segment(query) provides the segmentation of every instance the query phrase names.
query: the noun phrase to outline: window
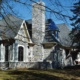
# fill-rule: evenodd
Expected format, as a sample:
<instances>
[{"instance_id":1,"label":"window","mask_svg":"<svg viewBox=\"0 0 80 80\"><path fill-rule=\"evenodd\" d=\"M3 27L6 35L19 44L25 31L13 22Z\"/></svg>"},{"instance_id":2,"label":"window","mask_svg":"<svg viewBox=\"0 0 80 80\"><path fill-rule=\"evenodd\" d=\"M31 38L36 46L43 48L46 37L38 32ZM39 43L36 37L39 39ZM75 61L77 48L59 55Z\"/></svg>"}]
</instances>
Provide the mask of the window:
<instances>
[{"instance_id":1,"label":"window","mask_svg":"<svg viewBox=\"0 0 80 80\"><path fill-rule=\"evenodd\" d=\"M28 48L30 48L29 45Z\"/></svg>"},{"instance_id":2,"label":"window","mask_svg":"<svg viewBox=\"0 0 80 80\"><path fill-rule=\"evenodd\" d=\"M29 57L31 55L30 51L29 53Z\"/></svg>"},{"instance_id":3,"label":"window","mask_svg":"<svg viewBox=\"0 0 80 80\"><path fill-rule=\"evenodd\" d=\"M9 52L8 47L9 46L5 46L5 61L8 61Z\"/></svg>"},{"instance_id":4,"label":"window","mask_svg":"<svg viewBox=\"0 0 80 80\"><path fill-rule=\"evenodd\" d=\"M18 61L23 61L23 53L24 51L22 46L19 46L18 49Z\"/></svg>"},{"instance_id":5,"label":"window","mask_svg":"<svg viewBox=\"0 0 80 80\"><path fill-rule=\"evenodd\" d=\"M66 51L66 57L68 57L69 51L68 49L64 50Z\"/></svg>"}]
</instances>

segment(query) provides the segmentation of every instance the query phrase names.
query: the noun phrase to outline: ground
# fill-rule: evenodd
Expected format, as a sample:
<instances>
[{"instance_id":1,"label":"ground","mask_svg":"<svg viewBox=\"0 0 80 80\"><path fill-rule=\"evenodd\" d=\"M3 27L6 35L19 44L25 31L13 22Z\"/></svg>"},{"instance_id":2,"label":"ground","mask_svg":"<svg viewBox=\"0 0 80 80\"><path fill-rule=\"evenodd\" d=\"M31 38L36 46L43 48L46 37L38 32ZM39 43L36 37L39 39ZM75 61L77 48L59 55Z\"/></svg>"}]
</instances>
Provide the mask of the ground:
<instances>
[{"instance_id":1,"label":"ground","mask_svg":"<svg viewBox=\"0 0 80 80\"><path fill-rule=\"evenodd\" d=\"M18 70L8 70L4 71L0 70L0 80L80 80L80 69L61 69L47 70L30 70L24 69L20 69Z\"/></svg>"}]
</instances>

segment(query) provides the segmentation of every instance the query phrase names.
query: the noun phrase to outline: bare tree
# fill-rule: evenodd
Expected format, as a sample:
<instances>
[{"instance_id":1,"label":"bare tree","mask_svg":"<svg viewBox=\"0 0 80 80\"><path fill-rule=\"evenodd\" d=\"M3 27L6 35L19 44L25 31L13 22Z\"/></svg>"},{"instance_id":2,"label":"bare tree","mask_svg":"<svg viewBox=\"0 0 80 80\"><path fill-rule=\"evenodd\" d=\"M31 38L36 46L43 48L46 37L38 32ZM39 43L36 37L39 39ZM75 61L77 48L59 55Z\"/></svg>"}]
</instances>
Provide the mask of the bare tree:
<instances>
[{"instance_id":1,"label":"bare tree","mask_svg":"<svg viewBox=\"0 0 80 80\"><path fill-rule=\"evenodd\" d=\"M17 16L17 17L21 17L21 16L19 16L20 13L17 12L17 11L14 11L14 9L16 7L16 5L20 5L20 7L24 7L25 6L25 8L28 8L26 10L28 9L29 12L31 6L32 7L32 3L37 3L36 0L0 0L0 18L3 18L3 20L5 15L10 14ZM56 11L56 10L52 9L49 6L44 6L46 8L46 12L51 13L52 16L54 15L58 19L58 18L60 19L66 21L66 18L70 18L70 16L69 15L63 14L61 13L61 11ZM61 4L59 0L58 1L54 0L55 1L56 6L61 6L61 8L64 8ZM53 4L52 0L47 0ZM7 21L5 21L7 23ZM42 5L43 6L43 5ZM27 14L26 14L27 15ZM29 14L28 15L29 15ZM10 28L10 27L9 27ZM13 29L12 29L13 30Z\"/></svg>"}]
</instances>

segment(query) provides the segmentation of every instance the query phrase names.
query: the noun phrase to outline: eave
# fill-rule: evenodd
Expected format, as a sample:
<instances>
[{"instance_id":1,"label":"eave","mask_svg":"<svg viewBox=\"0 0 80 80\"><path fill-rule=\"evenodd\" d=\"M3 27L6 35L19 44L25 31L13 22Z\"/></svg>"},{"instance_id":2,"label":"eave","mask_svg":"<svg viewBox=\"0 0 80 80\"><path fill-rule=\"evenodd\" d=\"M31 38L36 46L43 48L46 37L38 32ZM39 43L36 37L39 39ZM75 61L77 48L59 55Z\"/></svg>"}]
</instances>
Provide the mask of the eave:
<instances>
[{"instance_id":1,"label":"eave","mask_svg":"<svg viewBox=\"0 0 80 80\"><path fill-rule=\"evenodd\" d=\"M59 45L60 47L64 49L76 49L76 46L64 46L60 44Z\"/></svg>"},{"instance_id":2,"label":"eave","mask_svg":"<svg viewBox=\"0 0 80 80\"><path fill-rule=\"evenodd\" d=\"M28 43L29 46L34 46L36 44L34 43Z\"/></svg>"},{"instance_id":3,"label":"eave","mask_svg":"<svg viewBox=\"0 0 80 80\"><path fill-rule=\"evenodd\" d=\"M47 48L51 48L57 44L56 42L46 42L41 44L44 46L42 47Z\"/></svg>"},{"instance_id":4,"label":"eave","mask_svg":"<svg viewBox=\"0 0 80 80\"><path fill-rule=\"evenodd\" d=\"M11 38L9 39L0 40L0 44L9 45L13 44L15 41L15 40Z\"/></svg>"}]
</instances>

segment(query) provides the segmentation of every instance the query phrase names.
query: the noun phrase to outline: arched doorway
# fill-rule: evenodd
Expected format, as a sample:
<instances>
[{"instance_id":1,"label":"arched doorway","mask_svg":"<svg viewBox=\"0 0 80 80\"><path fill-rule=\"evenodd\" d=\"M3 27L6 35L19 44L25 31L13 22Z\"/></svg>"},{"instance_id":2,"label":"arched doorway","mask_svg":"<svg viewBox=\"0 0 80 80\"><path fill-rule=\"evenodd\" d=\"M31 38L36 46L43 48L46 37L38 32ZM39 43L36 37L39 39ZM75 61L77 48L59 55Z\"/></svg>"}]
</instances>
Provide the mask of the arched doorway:
<instances>
[{"instance_id":1,"label":"arched doorway","mask_svg":"<svg viewBox=\"0 0 80 80\"><path fill-rule=\"evenodd\" d=\"M23 61L23 56L24 48L21 46L19 46L18 49L18 61Z\"/></svg>"}]
</instances>

